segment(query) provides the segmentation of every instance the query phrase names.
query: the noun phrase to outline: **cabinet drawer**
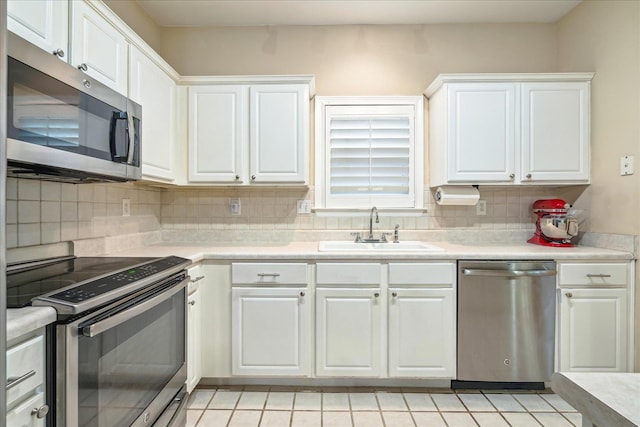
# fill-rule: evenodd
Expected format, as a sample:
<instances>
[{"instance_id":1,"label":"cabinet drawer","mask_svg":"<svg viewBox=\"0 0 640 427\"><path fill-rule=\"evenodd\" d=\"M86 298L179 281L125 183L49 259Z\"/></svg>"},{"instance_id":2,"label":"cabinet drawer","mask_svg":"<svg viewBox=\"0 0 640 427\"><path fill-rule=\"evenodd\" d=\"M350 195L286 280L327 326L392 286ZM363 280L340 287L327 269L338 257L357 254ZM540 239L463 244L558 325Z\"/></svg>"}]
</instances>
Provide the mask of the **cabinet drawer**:
<instances>
[{"instance_id":1,"label":"cabinet drawer","mask_svg":"<svg viewBox=\"0 0 640 427\"><path fill-rule=\"evenodd\" d=\"M44 338L41 334L8 349L6 354L7 372L7 405L11 405L15 401L40 386L44 383ZM26 376L25 379L11 387L9 379L14 380Z\"/></svg>"},{"instance_id":2,"label":"cabinet drawer","mask_svg":"<svg viewBox=\"0 0 640 427\"><path fill-rule=\"evenodd\" d=\"M232 284L295 284L307 284L307 264L303 263L232 263Z\"/></svg>"},{"instance_id":3,"label":"cabinet drawer","mask_svg":"<svg viewBox=\"0 0 640 427\"><path fill-rule=\"evenodd\" d=\"M378 263L323 263L317 265L316 281L318 285L334 285L351 284L374 285L379 285L381 278L381 265Z\"/></svg>"},{"instance_id":4,"label":"cabinet drawer","mask_svg":"<svg viewBox=\"0 0 640 427\"><path fill-rule=\"evenodd\" d=\"M563 263L559 265L559 286L576 285L611 285L626 286L628 281L627 270L628 272L628 263L590 263L586 264L574 263L567 264Z\"/></svg>"},{"instance_id":5,"label":"cabinet drawer","mask_svg":"<svg viewBox=\"0 0 640 427\"><path fill-rule=\"evenodd\" d=\"M448 263L389 263L389 284L401 286L404 285L443 285L452 286L455 281L455 274L456 268L455 263L446 262Z\"/></svg>"}]
</instances>

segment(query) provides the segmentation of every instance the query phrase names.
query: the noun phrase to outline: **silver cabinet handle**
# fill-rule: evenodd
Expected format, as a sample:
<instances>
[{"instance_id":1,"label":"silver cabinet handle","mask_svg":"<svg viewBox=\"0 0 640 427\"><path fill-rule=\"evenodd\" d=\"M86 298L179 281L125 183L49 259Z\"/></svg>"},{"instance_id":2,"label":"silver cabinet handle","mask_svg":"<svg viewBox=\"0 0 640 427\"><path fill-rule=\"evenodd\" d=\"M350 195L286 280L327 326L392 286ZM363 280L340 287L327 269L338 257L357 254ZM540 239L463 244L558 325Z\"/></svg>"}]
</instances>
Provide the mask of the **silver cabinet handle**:
<instances>
[{"instance_id":1,"label":"silver cabinet handle","mask_svg":"<svg viewBox=\"0 0 640 427\"><path fill-rule=\"evenodd\" d=\"M590 273L586 274L586 277L591 278L610 278L611 276L611 274L593 274Z\"/></svg>"},{"instance_id":2,"label":"silver cabinet handle","mask_svg":"<svg viewBox=\"0 0 640 427\"><path fill-rule=\"evenodd\" d=\"M531 179L532 177L532 173L531 175L530 173L526 175L527 180L528 179Z\"/></svg>"},{"instance_id":3,"label":"silver cabinet handle","mask_svg":"<svg viewBox=\"0 0 640 427\"><path fill-rule=\"evenodd\" d=\"M79 65L78 64L77 68L82 71L86 72L88 69L88 67L86 63L83 63Z\"/></svg>"},{"instance_id":4,"label":"silver cabinet handle","mask_svg":"<svg viewBox=\"0 0 640 427\"><path fill-rule=\"evenodd\" d=\"M393 292L392 295L392 297L397 297L398 296L397 292Z\"/></svg>"},{"instance_id":5,"label":"silver cabinet handle","mask_svg":"<svg viewBox=\"0 0 640 427\"><path fill-rule=\"evenodd\" d=\"M464 275L475 276L502 277L520 277L533 276L537 277L544 276L552 276L556 274L556 270L502 270L480 269L463 269L462 271Z\"/></svg>"},{"instance_id":6,"label":"silver cabinet handle","mask_svg":"<svg viewBox=\"0 0 640 427\"><path fill-rule=\"evenodd\" d=\"M303 297L307 294L303 291L301 291L299 295L301 296L299 297Z\"/></svg>"},{"instance_id":7,"label":"silver cabinet handle","mask_svg":"<svg viewBox=\"0 0 640 427\"><path fill-rule=\"evenodd\" d=\"M194 306L196 302L194 301L196 300L192 300L188 302L189 305Z\"/></svg>"},{"instance_id":8,"label":"silver cabinet handle","mask_svg":"<svg viewBox=\"0 0 640 427\"><path fill-rule=\"evenodd\" d=\"M374 297L377 298L381 295L377 292L375 294L374 292Z\"/></svg>"},{"instance_id":9,"label":"silver cabinet handle","mask_svg":"<svg viewBox=\"0 0 640 427\"><path fill-rule=\"evenodd\" d=\"M36 370L32 370L18 377L10 377L7 379L6 390L8 390L16 386L30 378L36 375Z\"/></svg>"},{"instance_id":10,"label":"silver cabinet handle","mask_svg":"<svg viewBox=\"0 0 640 427\"><path fill-rule=\"evenodd\" d=\"M257 273L258 277L278 277L281 275L278 273Z\"/></svg>"},{"instance_id":11,"label":"silver cabinet handle","mask_svg":"<svg viewBox=\"0 0 640 427\"><path fill-rule=\"evenodd\" d=\"M573 294L570 292L568 292L564 295L567 295L565 296L569 298L573 297Z\"/></svg>"},{"instance_id":12,"label":"silver cabinet handle","mask_svg":"<svg viewBox=\"0 0 640 427\"><path fill-rule=\"evenodd\" d=\"M59 48L52 52L53 54L54 55L59 57L62 58L64 57L65 53L63 49L62 49Z\"/></svg>"},{"instance_id":13,"label":"silver cabinet handle","mask_svg":"<svg viewBox=\"0 0 640 427\"><path fill-rule=\"evenodd\" d=\"M46 405L43 405L39 408L34 408L31 412L31 416L35 415L37 419L41 419L43 418L48 414L49 410L49 406L45 404Z\"/></svg>"},{"instance_id":14,"label":"silver cabinet handle","mask_svg":"<svg viewBox=\"0 0 640 427\"><path fill-rule=\"evenodd\" d=\"M514 179L515 177L515 173L514 175L513 173L509 175L510 180L511 179Z\"/></svg>"},{"instance_id":15,"label":"silver cabinet handle","mask_svg":"<svg viewBox=\"0 0 640 427\"><path fill-rule=\"evenodd\" d=\"M190 283L195 283L200 281L201 280L205 278L205 276L198 276L194 279L192 279L191 278Z\"/></svg>"}]
</instances>

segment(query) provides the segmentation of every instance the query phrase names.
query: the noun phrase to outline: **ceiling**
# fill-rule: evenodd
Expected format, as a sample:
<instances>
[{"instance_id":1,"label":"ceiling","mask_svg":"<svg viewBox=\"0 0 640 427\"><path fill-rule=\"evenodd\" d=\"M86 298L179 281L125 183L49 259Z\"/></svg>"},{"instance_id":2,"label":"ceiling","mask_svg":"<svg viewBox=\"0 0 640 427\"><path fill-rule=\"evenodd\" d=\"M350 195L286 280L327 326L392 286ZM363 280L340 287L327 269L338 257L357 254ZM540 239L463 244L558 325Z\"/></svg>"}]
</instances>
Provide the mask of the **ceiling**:
<instances>
[{"instance_id":1,"label":"ceiling","mask_svg":"<svg viewBox=\"0 0 640 427\"><path fill-rule=\"evenodd\" d=\"M580 0L135 0L159 26L239 26L294 25L402 24L484 23L552 23L557 21L582 1Z\"/></svg>"}]
</instances>

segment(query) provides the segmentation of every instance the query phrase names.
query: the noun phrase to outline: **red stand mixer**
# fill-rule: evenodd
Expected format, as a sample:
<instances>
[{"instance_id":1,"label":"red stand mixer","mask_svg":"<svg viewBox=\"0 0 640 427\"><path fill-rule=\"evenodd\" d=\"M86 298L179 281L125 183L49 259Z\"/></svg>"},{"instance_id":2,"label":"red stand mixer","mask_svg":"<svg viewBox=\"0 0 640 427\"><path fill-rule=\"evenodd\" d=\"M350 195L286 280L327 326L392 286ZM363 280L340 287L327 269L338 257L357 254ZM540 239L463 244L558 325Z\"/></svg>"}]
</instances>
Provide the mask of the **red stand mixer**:
<instances>
[{"instance_id":1,"label":"red stand mixer","mask_svg":"<svg viewBox=\"0 0 640 427\"><path fill-rule=\"evenodd\" d=\"M545 199L535 201L532 206L533 211L537 216L535 235L526 242L545 246L560 247L573 247L570 239L578 234L578 221L569 215L568 211L571 207L570 204L561 199Z\"/></svg>"}]
</instances>

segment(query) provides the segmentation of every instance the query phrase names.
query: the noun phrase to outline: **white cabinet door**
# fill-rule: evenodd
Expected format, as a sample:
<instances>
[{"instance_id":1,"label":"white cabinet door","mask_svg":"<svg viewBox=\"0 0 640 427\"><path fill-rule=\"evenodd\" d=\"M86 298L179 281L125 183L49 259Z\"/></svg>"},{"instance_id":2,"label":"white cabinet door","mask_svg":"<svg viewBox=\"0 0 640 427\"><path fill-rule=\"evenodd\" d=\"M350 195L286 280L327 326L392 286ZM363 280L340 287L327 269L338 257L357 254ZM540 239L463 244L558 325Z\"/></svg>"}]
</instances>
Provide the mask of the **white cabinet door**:
<instances>
[{"instance_id":1,"label":"white cabinet door","mask_svg":"<svg viewBox=\"0 0 640 427\"><path fill-rule=\"evenodd\" d=\"M627 370L627 327L628 323L627 302L627 289L561 289L560 318L560 337L559 344L560 364L559 371L602 371L611 372Z\"/></svg>"},{"instance_id":2,"label":"white cabinet door","mask_svg":"<svg viewBox=\"0 0 640 427\"><path fill-rule=\"evenodd\" d=\"M393 288L389 290L388 333L389 359L389 377L416 377L453 378L455 374L455 303L452 289L433 288L429 289L401 289Z\"/></svg>"},{"instance_id":3,"label":"white cabinet door","mask_svg":"<svg viewBox=\"0 0 640 427\"><path fill-rule=\"evenodd\" d=\"M232 375L309 376L310 318L311 312L306 287L286 288L238 288L232 288Z\"/></svg>"},{"instance_id":4,"label":"white cabinet door","mask_svg":"<svg viewBox=\"0 0 640 427\"><path fill-rule=\"evenodd\" d=\"M189 131L188 148L189 167L188 178L190 182L211 182L242 183L244 165L245 148L247 135L246 125L247 105L247 87L239 85L221 85L219 86L195 86L189 87L189 103L188 126Z\"/></svg>"},{"instance_id":5,"label":"white cabinet door","mask_svg":"<svg viewBox=\"0 0 640 427\"><path fill-rule=\"evenodd\" d=\"M9 30L48 52L55 53L61 59L67 62L68 54L68 9L69 5L67 0L8 0L7 5L7 26Z\"/></svg>"},{"instance_id":6,"label":"white cabinet door","mask_svg":"<svg viewBox=\"0 0 640 427\"><path fill-rule=\"evenodd\" d=\"M163 181L173 181L175 177L175 167L174 163L175 151L176 95L176 85L173 79L135 46L130 46L129 83L129 98L142 105L142 176Z\"/></svg>"},{"instance_id":7,"label":"white cabinet door","mask_svg":"<svg viewBox=\"0 0 640 427\"><path fill-rule=\"evenodd\" d=\"M514 181L515 173L515 107L516 85L512 83L462 83L449 85L448 93L448 181L453 182L483 181L502 182Z\"/></svg>"},{"instance_id":8,"label":"white cabinet door","mask_svg":"<svg viewBox=\"0 0 640 427\"><path fill-rule=\"evenodd\" d=\"M190 394L200 381L202 374L202 328L201 324L202 312L202 293L199 286L202 278L200 265L187 270L191 279L189 285L189 294L187 300L187 390Z\"/></svg>"},{"instance_id":9,"label":"white cabinet door","mask_svg":"<svg viewBox=\"0 0 640 427\"><path fill-rule=\"evenodd\" d=\"M307 85L252 85L250 89L250 147L251 181L259 183L266 182L280 182L307 183L307 175L306 171L308 136L308 107L309 91Z\"/></svg>"},{"instance_id":10,"label":"white cabinet door","mask_svg":"<svg viewBox=\"0 0 640 427\"><path fill-rule=\"evenodd\" d=\"M87 69L86 73L100 82L122 94L127 95L128 59L128 43L125 37L96 11L83 1L71 1L71 32L73 36L71 42L71 65L78 67L85 65Z\"/></svg>"},{"instance_id":11,"label":"white cabinet door","mask_svg":"<svg viewBox=\"0 0 640 427\"><path fill-rule=\"evenodd\" d=\"M381 373L381 338L382 330L381 301L380 289L326 288L318 288L316 292L316 375L320 377L332 376L351 377L379 377Z\"/></svg>"},{"instance_id":12,"label":"white cabinet door","mask_svg":"<svg viewBox=\"0 0 640 427\"><path fill-rule=\"evenodd\" d=\"M44 405L44 392L38 392L17 406L6 413L6 425L9 427L44 427L46 422L46 417L38 418L37 415L31 412L40 408Z\"/></svg>"},{"instance_id":13,"label":"white cabinet door","mask_svg":"<svg viewBox=\"0 0 640 427\"><path fill-rule=\"evenodd\" d=\"M522 85L521 106L522 110L521 123L522 157L521 182L555 181L589 183L589 82L540 82L538 83L526 83Z\"/></svg>"}]
</instances>

